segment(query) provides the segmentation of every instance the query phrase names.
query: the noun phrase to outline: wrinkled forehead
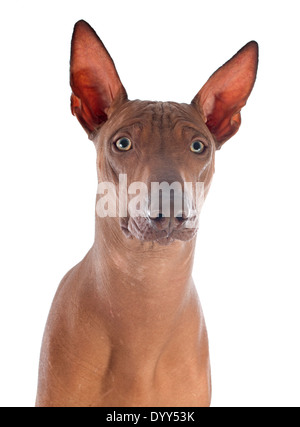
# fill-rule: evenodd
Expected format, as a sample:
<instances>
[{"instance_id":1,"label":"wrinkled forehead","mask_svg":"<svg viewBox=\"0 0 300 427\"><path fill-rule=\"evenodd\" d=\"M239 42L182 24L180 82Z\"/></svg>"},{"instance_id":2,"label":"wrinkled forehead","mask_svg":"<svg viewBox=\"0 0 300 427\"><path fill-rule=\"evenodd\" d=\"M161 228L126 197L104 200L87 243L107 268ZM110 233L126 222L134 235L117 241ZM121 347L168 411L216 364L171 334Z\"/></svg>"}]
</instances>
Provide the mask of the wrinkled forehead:
<instances>
[{"instance_id":1,"label":"wrinkled forehead","mask_svg":"<svg viewBox=\"0 0 300 427\"><path fill-rule=\"evenodd\" d=\"M155 102L134 100L127 102L113 112L109 119L102 128L100 137L109 138L122 129L131 128L136 128L147 131L150 133L163 132L181 132L185 129L190 129L203 134L203 136L210 140L212 137L199 112L193 105L185 104L181 104L173 102Z\"/></svg>"}]
</instances>

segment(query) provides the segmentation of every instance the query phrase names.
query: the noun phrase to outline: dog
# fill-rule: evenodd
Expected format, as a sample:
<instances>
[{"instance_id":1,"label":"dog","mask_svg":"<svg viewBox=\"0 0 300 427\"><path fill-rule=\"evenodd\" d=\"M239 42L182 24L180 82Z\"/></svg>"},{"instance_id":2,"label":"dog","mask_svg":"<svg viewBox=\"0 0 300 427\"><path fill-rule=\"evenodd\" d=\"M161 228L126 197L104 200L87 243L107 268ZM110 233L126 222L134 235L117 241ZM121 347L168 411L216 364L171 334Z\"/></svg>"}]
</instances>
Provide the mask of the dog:
<instances>
[{"instance_id":1,"label":"dog","mask_svg":"<svg viewBox=\"0 0 300 427\"><path fill-rule=\"evenodd\" d=\"M93 29L83 20L75 24L72 40L70 68L71 110L95 145L97 156L98 189L96 200L95 242L82 261L69 271L62 280L52 304L42 343L36 406L113 406L118 407L209 406L211 399L211 384L208 340L204 317L192 276L192 272L199 214L197 195L201 191L200 207L208 192L214 172L216 151L236 133L241 123L241 109L246 103L255 82L258 62L258 44L252 40L212 75L190 103L160 102L129 100L111 57Z\"/></svg>"}]
</instances>

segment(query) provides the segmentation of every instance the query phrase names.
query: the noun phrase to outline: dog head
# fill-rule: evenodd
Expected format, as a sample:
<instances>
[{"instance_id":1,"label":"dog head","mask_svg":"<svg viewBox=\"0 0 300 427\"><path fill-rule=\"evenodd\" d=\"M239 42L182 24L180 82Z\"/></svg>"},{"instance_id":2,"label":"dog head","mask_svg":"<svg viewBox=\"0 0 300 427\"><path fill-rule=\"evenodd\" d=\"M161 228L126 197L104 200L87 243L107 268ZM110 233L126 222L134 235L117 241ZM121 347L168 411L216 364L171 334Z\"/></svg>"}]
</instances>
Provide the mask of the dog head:
<instances>
[{"instance_id":1,"label":"dog head","mask_svg":"<svg viewBox=\"0 0 300 427\"><path fill-rule=\"evenodd\" d=\"M201 205L209 189L214 171L214 162L215 152L226 141L236 133L241 123L240 109L245 105L255 82L258 60L258 47L255 41L250 42L225 64L214 73L189 104L180 104L172 102L155 102L135 100L129 100L117 72L114 64L105 47L92 28L85 21L80 21L75 25L72 41L70 66L71 100L71 108L90 138L94 141L97 151L98 189L99 197L97 205L97 212L100 217L118 217L120 226L127 237L133 237L143 241L157 241L162 244L168 244L175 240L189 240L195 236Z\"/></svg>"}]
</instances>

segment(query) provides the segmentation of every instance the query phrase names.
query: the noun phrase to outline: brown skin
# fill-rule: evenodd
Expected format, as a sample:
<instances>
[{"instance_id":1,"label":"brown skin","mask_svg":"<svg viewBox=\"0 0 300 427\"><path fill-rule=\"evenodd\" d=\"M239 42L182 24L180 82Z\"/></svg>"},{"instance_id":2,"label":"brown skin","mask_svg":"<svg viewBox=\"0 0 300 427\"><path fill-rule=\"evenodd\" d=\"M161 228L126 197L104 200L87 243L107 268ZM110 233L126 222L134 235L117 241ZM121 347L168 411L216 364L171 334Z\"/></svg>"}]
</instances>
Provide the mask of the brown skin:
<instances>
[{"instance_id":1,"label":"brown skin","mask_svg":"<svg viewBox=\"0 0 300 427\"><path fill-rule=\"evenodd\" d=\"M146 218L134 219L128 214L126 218L96 217L95 242L85 258L63 278L53 302L43 338L36 406L209 406L211 394L208 342L204 318L192 276L196 230L185 227L187 217L156 220ZM108 53L89 25L80 20L74 28L71 62L72 110L94 143L97 151L98 182L111 181L117 185L119 173L127 173L128 184L140 180L150 188L151 181L204 182L205 196L209 189L214 171L214 151L237 131L240 121L239 110L245 103L254 83L257 64L257 45L253 41L215 73L190 104L165 103L142 101L129 101ZM118 151L114 142L121 137L128 137L133 147L127 152ZM200 140L206 147L201 154L193 153L189 147L194 140Z\"/></svg>"}]
</instances>

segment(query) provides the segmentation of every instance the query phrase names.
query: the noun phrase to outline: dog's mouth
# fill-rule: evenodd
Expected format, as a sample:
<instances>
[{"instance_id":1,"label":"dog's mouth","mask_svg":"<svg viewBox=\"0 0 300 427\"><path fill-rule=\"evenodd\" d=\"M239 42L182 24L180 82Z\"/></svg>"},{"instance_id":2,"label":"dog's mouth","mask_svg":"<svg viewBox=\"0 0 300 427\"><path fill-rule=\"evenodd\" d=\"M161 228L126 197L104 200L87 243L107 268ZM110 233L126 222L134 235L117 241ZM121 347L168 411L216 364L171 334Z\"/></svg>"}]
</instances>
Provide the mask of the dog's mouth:
<instances>
[{"instance_id":1,"label":"dog's mouth","mask_svg":"<svg viewBox=\"0 0 300 427\"><path fill-rule=\"evenodd\" d=\"M122 231L127 238L135 238L141 241L148 242L156 242L161 245L168 245L176 240L187 241L191 240L196 235L198 228L198 218L194 217L182 224L177 224L170 219L169 223L163 228L156 227L149 218L141 217L130 217L126 218L120 218L120 225Z\"/></svg>"}]
</instances>

